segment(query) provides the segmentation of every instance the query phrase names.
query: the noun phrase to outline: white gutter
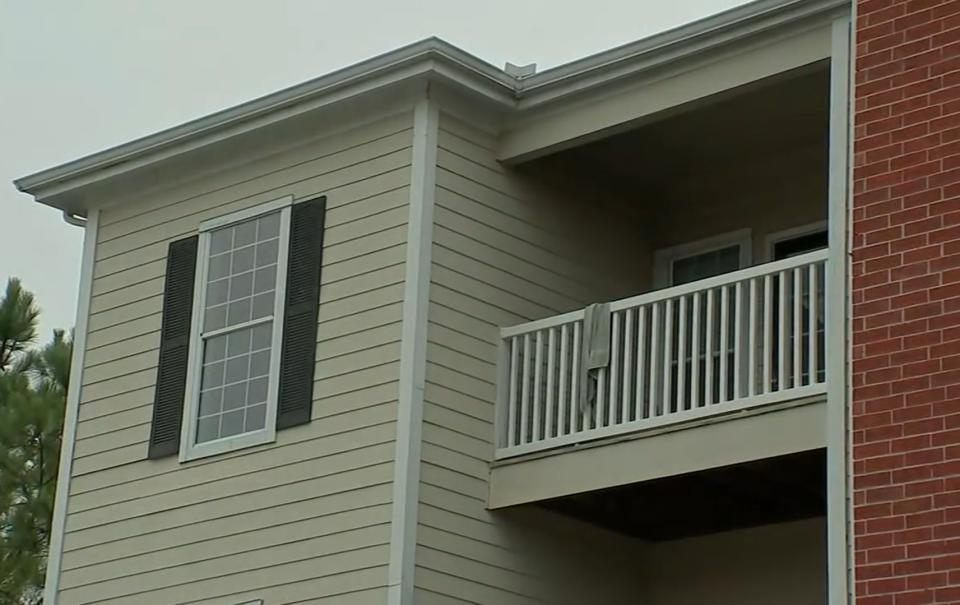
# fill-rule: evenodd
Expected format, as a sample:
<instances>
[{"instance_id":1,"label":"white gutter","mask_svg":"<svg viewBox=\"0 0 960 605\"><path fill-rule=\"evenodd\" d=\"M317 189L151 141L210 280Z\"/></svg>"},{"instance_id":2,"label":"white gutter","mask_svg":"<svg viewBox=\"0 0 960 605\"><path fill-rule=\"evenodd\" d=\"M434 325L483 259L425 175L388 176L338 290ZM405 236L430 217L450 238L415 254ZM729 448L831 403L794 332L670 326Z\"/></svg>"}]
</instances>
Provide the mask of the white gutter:
<instances>
[{"instance_id":1,"label":"white gutter","mask_svg":"<svg viewBox=\"0 0 960 605\"><path fill-rule=\"evenodd\" d=\"M434 36L308 81L250 101L52 168L14 180L14 184L21 191L32 194L52 185L104 170L141 156L152 154L195 138L233 127L264 115L273 113L391 73L395 73L416 64L437 61L448 64L470 80L475 90L501 102L512 103L515 80L497 68L462 50Z\"/></svg>"},{"instance_id":2,"label":"white gutter","mask_svg":"<svg viewBox=\"0 0 960 605\"><path fill-rule=\"evenodd\" d=\"M68 224L73 226L84 227L86 226L88 221L85 217L79 216L65 210L62 213L62 219Z\"/></svg>"},{"instance_id":3,"label":"white gutter","mask_svg":"<svg viewBox=\"0 0 960 605\"><path fill-rule=\"evenodd\" d=\"M547 91L573 85L580 89L626 75L630 75L697 54L741 38L777 28L790 23L850 8L850 0L758 0L683 25L679 27L541 72L522 80L519 84L521 97L526 105L540 104L554 95L548 95Z\"/></svg>"}]
</instances>

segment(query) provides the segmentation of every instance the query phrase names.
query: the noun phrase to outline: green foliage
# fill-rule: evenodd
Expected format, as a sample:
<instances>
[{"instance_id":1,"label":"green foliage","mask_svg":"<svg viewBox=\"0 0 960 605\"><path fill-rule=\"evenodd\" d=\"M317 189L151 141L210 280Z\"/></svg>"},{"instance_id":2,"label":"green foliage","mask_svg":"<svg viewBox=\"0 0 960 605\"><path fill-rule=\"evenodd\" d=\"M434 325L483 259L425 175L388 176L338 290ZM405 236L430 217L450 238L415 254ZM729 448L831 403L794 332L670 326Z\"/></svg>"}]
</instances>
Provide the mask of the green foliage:
<instances>
[{"instance_id":1,"label":"green foliage","mask_svg":"<svg viewBox=\"0 0 960 605\"><path fill-rule=\"evenodd\" d=\"M0 605L34 605L42 602L42 592L60 449L60 444L71 353L71 343L62 331L55 331L51 342L39 349L30 347L36 338L36 324L39 311L31 294L21 288L18 280L10 279L0 305Z\"/></svg>"},{"instance_id":2,"label":"green foliage","mask_svg":"<svg viewBox=\"0 0 960 605\"><path fill-rule=\"evenodd\" d=\"M36 305L32 293L23 290L18 279L13 278L8 281L5 294L0 303L0 371L6 371L15 360L15 356L29 344L33 343L36 337L36 325L39 314L39 309Z\"/></svg>"}]
</instances>

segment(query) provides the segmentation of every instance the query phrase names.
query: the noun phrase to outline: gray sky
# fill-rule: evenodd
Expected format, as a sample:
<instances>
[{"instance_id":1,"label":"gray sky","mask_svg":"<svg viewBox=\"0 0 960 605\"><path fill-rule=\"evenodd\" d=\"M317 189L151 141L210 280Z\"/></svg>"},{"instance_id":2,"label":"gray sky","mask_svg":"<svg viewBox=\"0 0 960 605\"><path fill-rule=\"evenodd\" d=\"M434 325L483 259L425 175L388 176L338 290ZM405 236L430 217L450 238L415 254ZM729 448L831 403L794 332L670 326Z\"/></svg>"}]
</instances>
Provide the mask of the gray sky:
<instances>
[{"instance_id":1,"label":"gray sky","mask_svg":"<svg viewBox=\"0 0 960 605\"><path fill-rule=\"evenodd\" d=\"M494 64L536 62L540 70L618 45L742 4L744 0L591 0L586 2L535 0L486 0L468 3L455 0L390 1L266 0L258 2L234 0L104 0L47 2L0 0L0 284L16 275L36 294L44 311L41 328L44 341L52 328L73 326L83 230L64 224L57 211L32 203L30 197L16 192L10 181L19 177L283 88L430 35L437 35Z\"/></svg>"}]
</instances>

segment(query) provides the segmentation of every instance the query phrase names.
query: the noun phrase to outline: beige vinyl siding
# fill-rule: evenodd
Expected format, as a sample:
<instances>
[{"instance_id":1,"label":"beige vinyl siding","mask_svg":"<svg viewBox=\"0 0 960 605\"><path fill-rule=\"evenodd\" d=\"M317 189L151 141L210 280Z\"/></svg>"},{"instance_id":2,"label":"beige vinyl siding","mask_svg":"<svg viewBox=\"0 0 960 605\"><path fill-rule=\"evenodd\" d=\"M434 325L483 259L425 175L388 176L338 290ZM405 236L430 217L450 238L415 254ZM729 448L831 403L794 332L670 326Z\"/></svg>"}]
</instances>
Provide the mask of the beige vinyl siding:
<instances>
[{"instance_id":1,"label":"beige vinyl siding","mask_svg":"<svg viewBox=\"0 0 960 605\"><path fill-rule=\"evenodd\" d=\"M560 189L551 189L499 165L494 158L494 139L444 114L440 125L432 257L415 584L417 604L476 603L516 604L594 602L622 602L632 583L630 573L617 574L620 556L633 548L625 539L540 511L526 511L522 517L486 510L487 480L493 449L493 419L499 327L555 314L614 296L642 283L632 259L646 254L640 238L630 236L629 216L618 222L611 214L598 211L597 200L572 197ZM617 255L605 238L622 238ZM586 596L581 590L585 583L598 591ZM576 534L577 548L570 549L572 536Z\"/></svg>"},{"instance_id":2,"label":"beige vinyl siding","mask_svg":"<svg viewBox=\"0 0 960 605\"><path fill-rule=\"evenodd\" d=\"M272 605L314 602L361 603L384 602L389 547L398 370L413 113L404 113L335 133L178 186L104 209L98 235L90 318L60 583L60 603L179 603L232 604L259 597ZM278 432L276 443L180 464L175 457L146 460L159 342L165 258L168 242L194 234L200 222L287 195L301 198L324 193L328 198L312 423Z\"/></svg>"},{"instance_id":3,"label":"beige vinyl siding","mask_svg":"<svg viewBox=\"0 0 960 605\"><path fill-rule=\"evenodd\" d=\"M662 188L656 205L646 213L651 224L651 243L656 248L669 247L744 228L751 228L753 263L768 262L767 238L774 233L827 220L827 179L825 148L818 146L792 149L761 157L746 155L726 166L703 168L695 178L673 178Z\"/></svg>"},{"instance_id":4,"label":"beige vinyl siding","mask_svg":"<svg viewBox=\"0 0 960 605\"><path fill-rule=\"evenodd\" d=\"M648 545L634 567L644 575L643 603L651 605L702 605L708 603L747 605L813 605L827 603L826 522L824 518L811 519L733 531Z\"/></svg>"}]
</instances>

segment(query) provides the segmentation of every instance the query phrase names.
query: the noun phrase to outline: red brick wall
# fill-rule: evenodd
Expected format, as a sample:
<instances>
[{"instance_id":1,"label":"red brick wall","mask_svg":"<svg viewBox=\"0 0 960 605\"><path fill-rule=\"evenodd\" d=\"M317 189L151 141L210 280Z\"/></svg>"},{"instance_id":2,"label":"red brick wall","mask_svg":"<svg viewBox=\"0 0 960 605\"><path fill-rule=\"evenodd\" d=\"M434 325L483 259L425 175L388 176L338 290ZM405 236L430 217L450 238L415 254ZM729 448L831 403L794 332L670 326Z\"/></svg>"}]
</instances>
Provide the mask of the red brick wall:
<instances>
[{"instance_id":1,"label":"red brick wall","mask_svg":"<svg viewBox=\"0 0 960 605\"><path fill-rule=\"evenodd\" d=\"M853 220L853 363L854 517L857 605L888 605L960 603L960 0L857 0Z\"/></svg>"}]
</instances>

